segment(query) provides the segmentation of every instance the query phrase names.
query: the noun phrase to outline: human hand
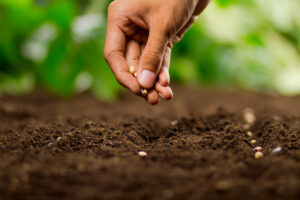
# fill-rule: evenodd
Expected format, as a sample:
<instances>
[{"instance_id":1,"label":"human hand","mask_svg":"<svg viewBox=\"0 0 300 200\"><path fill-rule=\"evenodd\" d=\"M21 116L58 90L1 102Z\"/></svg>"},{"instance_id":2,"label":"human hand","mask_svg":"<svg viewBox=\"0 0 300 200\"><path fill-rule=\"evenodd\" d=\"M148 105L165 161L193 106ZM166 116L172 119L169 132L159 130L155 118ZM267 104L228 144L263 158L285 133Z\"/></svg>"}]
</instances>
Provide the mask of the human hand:
<instances>
[{"instance_id":1,"label":"human hand","mask_svg":"<svg viewBox=\"0 0 300 200\"><path fill-rule=\"evenodd\" d=\"M171 50L174 45L181 40L184 34L195 21L197 17L205 7L209 0L130 0L116 0L110 4L108 11L108 20L106 40L104 55L107 62L114 74L118 82L135 94L141 96L141 88L149 89L146 99L152 105L157 104L159 100L159 96L167 100L172 98L173 94L169 85L170 81L169 70ZM137 77L133 76L129 71L130 66L134 66L137 70Z\"/></svg>"}]
</instances>

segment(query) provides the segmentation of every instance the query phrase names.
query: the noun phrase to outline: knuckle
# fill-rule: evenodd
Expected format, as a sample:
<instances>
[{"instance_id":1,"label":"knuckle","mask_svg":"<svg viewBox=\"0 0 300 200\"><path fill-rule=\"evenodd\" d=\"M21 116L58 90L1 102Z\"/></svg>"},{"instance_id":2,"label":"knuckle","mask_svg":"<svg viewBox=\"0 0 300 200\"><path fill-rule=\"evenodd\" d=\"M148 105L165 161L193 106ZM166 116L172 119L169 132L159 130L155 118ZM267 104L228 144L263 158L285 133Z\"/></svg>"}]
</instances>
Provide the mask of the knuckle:
<instances>
[{"instance_id":1,"label":"knuckle","mask_svg":"<svg viewBox=\"0 0 300 200\"><path fill-rule=\"evenodd\" d=\"M110 12L114 11L116 7L116 3L118 2L114 1L110 3L108 7L108 12Z\"/></svg>"},{"instance_id":2,"label":"knuckle","mask_svg":"<svg viewBox=\"0 0 300 200\"><path fill-rule=\"evenodd\" d=\"M125 27L129 25L131 22L129 18L124 14L122 13L124 12L121 12L116 15L114 21L115 19L116 24L117 24L121 27Z\"/></svg>"},{"instance_id":3,"label":"knuckle","mask_svg":"<svg viewBox=\"0 0 300 200\"><path fill-rule=\"evenodd\" d=\"M120 26L125 26L129 24L130 23L130 19L127 17L126 12L127 14L127 9L125 5L121 5L116 1L115 1L111 3L108 8L108 13L112 21L113 21Z\"/></svg>"}]
</instances>

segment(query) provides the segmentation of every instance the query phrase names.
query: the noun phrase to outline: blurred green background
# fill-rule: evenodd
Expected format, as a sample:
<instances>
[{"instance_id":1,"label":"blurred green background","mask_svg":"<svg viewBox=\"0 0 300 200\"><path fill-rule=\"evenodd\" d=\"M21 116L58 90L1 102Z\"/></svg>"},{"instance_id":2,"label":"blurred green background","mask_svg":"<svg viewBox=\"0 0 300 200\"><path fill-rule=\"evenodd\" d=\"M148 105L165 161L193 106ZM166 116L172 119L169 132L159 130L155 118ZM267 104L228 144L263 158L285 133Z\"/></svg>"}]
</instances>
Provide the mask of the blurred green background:
<instances>
[{"instance_id":1,"label":"blurred green background","mask_svg":"<svg viewBox=\"0 0 300 200\"><path fill-rule=\"evenodd\" d=\"M179 44L175 48L172 55L171 70L172 81L228 88L240 88L289 95L300 94L300 0L212 0L209 6ZM70 96L90 89L99 97L106 100L114 99L122 88L116 82L103 57L103 51L106 26L106 9L110 0L0 0L0 94L7 93L17 94L31 91L37 87L42 87L62 96Z\"/></svg>"}]
</instances>

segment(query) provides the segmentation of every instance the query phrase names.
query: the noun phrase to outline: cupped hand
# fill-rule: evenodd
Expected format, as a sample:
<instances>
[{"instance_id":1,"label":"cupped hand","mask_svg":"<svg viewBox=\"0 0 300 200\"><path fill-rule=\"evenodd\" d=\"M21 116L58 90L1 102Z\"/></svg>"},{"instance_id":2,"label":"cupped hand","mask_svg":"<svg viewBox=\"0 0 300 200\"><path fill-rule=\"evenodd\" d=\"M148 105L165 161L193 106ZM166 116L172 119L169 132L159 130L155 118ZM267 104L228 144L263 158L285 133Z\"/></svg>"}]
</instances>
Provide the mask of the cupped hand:
<instances>
[{"instance_id":1,"label":"cupped hand","mask_svg":"<svg viewBox=\"0 0 300 200\"><path fill-rule=\"evenodd\" d=\"M169 71L171 52L173 46L180 41L184 34L195 21L197 17L205 7L209 0L116 0L110 4L108 11L108 17L106 41L104 55L107 62L119 83L130 90L134 94L141 96L141 88L148 89L148 93L145 98L152 105L157 104L159 100L159 96L167 100L172 98L173 94L171 88L169 87L170 79ZM133 65L137 72L137 77L133 76L128 69Z\"/></svg>"}]
</instances>

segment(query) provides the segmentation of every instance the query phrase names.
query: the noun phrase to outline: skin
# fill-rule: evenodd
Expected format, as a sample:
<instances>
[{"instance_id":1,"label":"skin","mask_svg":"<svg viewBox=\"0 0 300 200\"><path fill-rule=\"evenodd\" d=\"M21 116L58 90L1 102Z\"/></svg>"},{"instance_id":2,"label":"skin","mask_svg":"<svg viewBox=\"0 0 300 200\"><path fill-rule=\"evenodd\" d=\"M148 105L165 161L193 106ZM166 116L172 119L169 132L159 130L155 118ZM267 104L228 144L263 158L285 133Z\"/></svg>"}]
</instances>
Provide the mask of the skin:
<instances>
[{"instance_id":1,"label":"skin","mask_svg":"<svg viewBox=\"0 0 300 200\"><path fill-rule=\"evenodd\" d=\"M159 96L164 99L168 100L173 98L173 92L169 86L170 82L170 77L169 72L171 53L173 46L181 40L183 36L196 20L198 16L204 9L210 0L115 0L110 5L108 9L108 22L105 49L104 50L104 56L107 62L119 83L136 95L141 96L141 88L148 88L148 94L145 98L150 104L154 105L159 102ZM130 66L134 66L137 71L137 77L134 77L129 71Z\"/></svg>"}]
</instances>

